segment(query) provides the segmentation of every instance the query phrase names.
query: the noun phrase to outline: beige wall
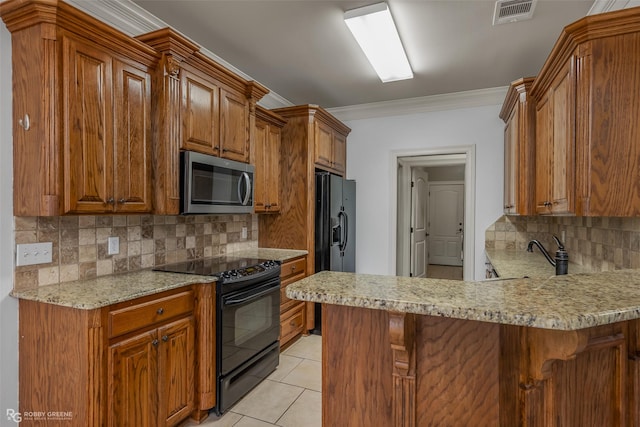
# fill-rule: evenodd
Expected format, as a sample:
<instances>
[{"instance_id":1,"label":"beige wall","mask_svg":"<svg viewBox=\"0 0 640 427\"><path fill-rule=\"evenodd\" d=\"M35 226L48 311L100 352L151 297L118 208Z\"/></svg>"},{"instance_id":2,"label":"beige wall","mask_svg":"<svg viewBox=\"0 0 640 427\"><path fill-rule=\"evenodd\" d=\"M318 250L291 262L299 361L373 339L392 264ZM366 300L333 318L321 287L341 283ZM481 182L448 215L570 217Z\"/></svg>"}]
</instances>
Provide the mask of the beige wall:
<instances>
[{"instance_id":1,"label":"beige wall","mask_svg":"<svg viewBox=\"0 0 640 427\"><path fill-rule=\"evenodd\" d=\"M552 234L561 238L563 230L566 237L564 243L569 253L571 262L589 267L595 271L603 271L630 268L640 268L640 218L590 217L502 216L485 231L485 248L526 250L528 242L533 239L538 239L552 255L557 248L552 239Z\"/></svg>"},{"instance_id":2,"label":"beige wall","mask_svg":"<svg viewBox=\"0 0 640 427\"><path fill-rule=\"evenodd\" d=\"M14 217L15 235L16 244L43 242L53 242L53 263L15 267L15 289L22 289L143 269L168 263L214 256L257 246L258 234L257 215L216 215L172 216L142 215L110 216L23 217ZM107 255L107 239L110 235L119 237L119 255ZM241 237L242 227L247 227L247 239Z\"/></svg>"}]
</instances>

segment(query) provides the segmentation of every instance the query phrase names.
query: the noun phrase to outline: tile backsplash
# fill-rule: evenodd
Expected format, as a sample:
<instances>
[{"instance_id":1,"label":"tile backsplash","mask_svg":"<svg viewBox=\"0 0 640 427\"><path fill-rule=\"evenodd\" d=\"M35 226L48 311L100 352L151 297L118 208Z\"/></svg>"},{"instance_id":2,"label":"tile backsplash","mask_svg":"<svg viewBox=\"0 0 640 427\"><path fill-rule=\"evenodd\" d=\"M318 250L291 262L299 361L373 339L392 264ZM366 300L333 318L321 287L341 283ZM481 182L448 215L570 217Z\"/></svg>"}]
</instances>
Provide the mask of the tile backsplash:
<instances>
[{"instance_id":1,"label":"tile backsplash","mask_svg":"<svg viewBox=\"0 0 640 427\"><path fill-rule=\"evenodd\" d=\"M143 269L168 263L214 256L258 246L258 215L206 215L184 216L134 215L122 216L99 216L27 217L14 217L15 244L47 242L53 242L52 263L15 267L14 289L23 289ZM119 237L119 254L108 255L107 239L113 236ZM247 227L247 238L242 238L242 227Z\"/></svg>"},{"instance_id":2,"label":"tile backsplash","mask_svg":"<svg viewBox=\"0 0 640 427\"><path fill-rule=\"evenodd\" d=\"M558 217L536 216L502 216L485 231L485 248L526 250L529 240L537 239L553 254L557 248L552 239L552 234L562 238L564 232L564 243L570 257L570 262L589 267L594 271L603 271L630 268L640 268L640 218L608 217Z\"/></svg>"}]
</instances>

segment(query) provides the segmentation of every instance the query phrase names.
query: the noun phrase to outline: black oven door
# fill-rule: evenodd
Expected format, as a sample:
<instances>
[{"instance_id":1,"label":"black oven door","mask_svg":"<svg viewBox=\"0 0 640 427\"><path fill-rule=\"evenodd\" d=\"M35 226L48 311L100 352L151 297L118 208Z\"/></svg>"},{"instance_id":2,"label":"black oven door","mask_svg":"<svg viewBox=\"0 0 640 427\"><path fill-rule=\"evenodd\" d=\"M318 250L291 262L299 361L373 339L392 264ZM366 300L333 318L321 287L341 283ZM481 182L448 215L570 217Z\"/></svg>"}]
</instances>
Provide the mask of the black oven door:
<instances>
[{"instance_id":1,"label":"black oven door","mask_svg":"<svg viewBox=\"0 0 640 427\"><path fill-rule=\"evenodd\" d=\"M220 315L218 329L219 333L218 340L219 367L218 374L224 376L279 340L280 285L279 276L257 286L220 295L219 300Z\"/></svg>"}]
</instances>

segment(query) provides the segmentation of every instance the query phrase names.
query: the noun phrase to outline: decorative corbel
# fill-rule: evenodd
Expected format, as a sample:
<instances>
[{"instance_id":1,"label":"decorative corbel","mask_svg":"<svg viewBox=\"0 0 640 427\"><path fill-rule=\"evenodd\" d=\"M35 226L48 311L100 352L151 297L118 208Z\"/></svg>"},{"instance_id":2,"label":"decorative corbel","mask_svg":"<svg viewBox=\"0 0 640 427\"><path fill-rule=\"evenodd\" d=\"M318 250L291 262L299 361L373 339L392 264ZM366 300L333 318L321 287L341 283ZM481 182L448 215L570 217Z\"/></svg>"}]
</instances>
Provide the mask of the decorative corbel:
<instances>
[{"instance_id":1,"label":"decorative corbel","mask_svg":"<svg viewBox=\"0 0 640 427\"><path fill-rule=\"evenodd\" d=\"M416 379L415 375L416 365L415 332L415 315L408 313L397 313L389 312L389 334L391 347L393 355L393 400L394 426L401 427L415 427L416 417Z\"/></svg>"}]
</instances>

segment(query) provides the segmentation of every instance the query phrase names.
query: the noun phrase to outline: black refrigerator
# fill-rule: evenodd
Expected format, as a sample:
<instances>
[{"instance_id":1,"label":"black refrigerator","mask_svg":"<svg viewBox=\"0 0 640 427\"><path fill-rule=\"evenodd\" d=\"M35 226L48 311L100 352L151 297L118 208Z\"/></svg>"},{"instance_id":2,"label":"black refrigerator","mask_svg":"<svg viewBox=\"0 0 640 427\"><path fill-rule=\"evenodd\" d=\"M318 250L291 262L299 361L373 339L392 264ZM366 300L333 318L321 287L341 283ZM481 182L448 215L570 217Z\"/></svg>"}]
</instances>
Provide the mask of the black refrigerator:
<instances>
[{"instance_id":1,"label":"black refrigerator","mask_svg":"<svg viewBox=\"0 0 640 427\"><path fill-rule=\"evenodd\" d=\"M315 273L327 270L334 271L355 272L356 204L356 182L322 171L316 171L315 249ZM314 333L321 333L321 304L315 304L315 326Z\"/></svg>"}]
</instances>

